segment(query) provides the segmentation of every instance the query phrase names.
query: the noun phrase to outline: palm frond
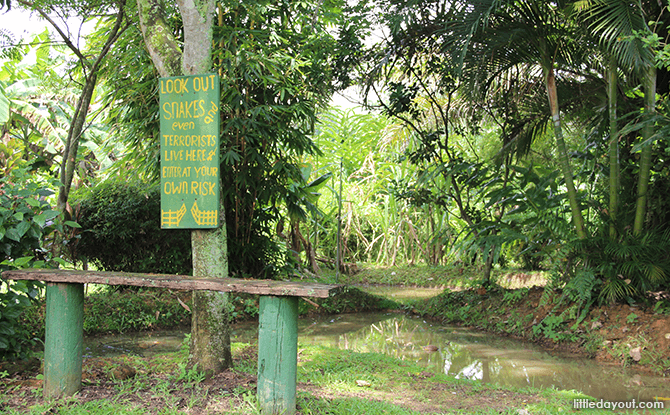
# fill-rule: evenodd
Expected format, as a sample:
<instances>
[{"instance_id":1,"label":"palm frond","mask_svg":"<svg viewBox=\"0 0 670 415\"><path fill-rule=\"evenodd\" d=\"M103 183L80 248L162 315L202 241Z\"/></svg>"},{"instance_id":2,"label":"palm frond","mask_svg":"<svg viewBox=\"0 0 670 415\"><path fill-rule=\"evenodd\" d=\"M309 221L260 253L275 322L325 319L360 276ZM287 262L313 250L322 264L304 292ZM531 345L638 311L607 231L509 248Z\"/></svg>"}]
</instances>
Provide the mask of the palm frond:
<instances>
[{"instance_id":1,"label":"palm frond","mask_svg":"<svg viewBox=\"0 0 670 415\"><path fill-rule=\"evenodd\" d=\"M646 24L642 9L638 1L632 2L624 0L595 0L580 12L581 16L586 17L590 28L599 39L602 46L615 55L623 68L640 68L649 63L652 58L651 51L643 45L641 41L633 36L636 32L649 30Z\"/></svg>"}]
</instances>

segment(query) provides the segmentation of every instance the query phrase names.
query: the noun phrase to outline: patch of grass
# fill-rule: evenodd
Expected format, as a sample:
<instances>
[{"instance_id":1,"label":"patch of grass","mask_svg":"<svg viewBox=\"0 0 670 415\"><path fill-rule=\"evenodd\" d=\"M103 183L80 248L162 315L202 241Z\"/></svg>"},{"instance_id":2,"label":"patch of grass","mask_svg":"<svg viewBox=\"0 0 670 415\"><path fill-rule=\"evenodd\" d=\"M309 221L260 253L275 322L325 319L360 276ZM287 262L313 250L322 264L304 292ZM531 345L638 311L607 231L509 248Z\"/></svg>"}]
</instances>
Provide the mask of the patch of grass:
<instances>
[{"instance_id":1,"label":"patch of grass","mask_svg":"<svg viewBox=\"0 0 670 415\"><path fill-rule=\"evenodd\" d=\"M245 373L256 376L257 372L257 367L256 363L258 350L257 345L251 345L247 343L233 342L231 344L231 350L234 360L234 365L233 370L243 373Z\"/></svg>"},{"instance_id":2,"label":"patch of grass","mask_svg":"<svg viewBox=\"0 0 670 415\"><path fill-rule=\"evenodd\" d=\"M333 270L324 270L320 279L329 283L336 283L353 285L368 284L427 287L444 286L465 288L476 285L481 275L476 268L450 265L446 266L413 265L393 266L384 267L384 266L361 264L359 272L351 275L341 274L337 280Z\"/></svg>"},{"instance_id":3,"label":"patch of grass","mask_svg":"<svg viewBox=\"0 0 670 415\"><path fill-rule=\"evenodd\" d=\"M321 346L307 346L300 344L299 353L297 409L302 415L313 414L347 415L352 414L473 414L518 414L521 408L533 413L557 414L569 409L575 394L563 394L550 390L543 391L530 388L518 389L494 386L471 380L460 380L444 375L425 372L421 366L389 356L375 353L360 353ZM259 407L252 376L239 376L234 384L229 383L235 371L204 382L198 372L185 370L182 366L188 356L182 351L153 357L126 356L104 359L108 368L124 365L135 367L137 373L134 377L123 380L107 378L96 381L95 388L99 397L91 400L89 388L72 397L44 403L39 395L26 405L26 400L32 393L28 387L6 387L0 382L0 407L4 413L37 415L46 413L99 415L205 413L260 414ZM256 368L255 346L244 343L234 343L233 356L238 371L241 367ZM10 406L12 396L15 402Z\"/></svg>"},{"instance_id":4,"label":"patch of grass","mask_svg":"<svg viewBox=\"0 0 670 415\"><path fill-rule=\"evenodd\" d=\"M651 342L642 334L637 334L626 339L626 341L615 341L604 347L609 354L622 364L622 366L626 366L637 363L644 365L651 365L658 373L662 373L665 368L660 361L661 354ZM640 361L636 361L634 358L635 353L632 352L636 349L639 350Z\"/></svg>"},{"instance_id":5,"label":"patch of grass","mask_svg":"<svg viewBox=\"0 0 670 415\"><path fill-rule=\"evenodd\" d=\"M528 288L521 288L523 289L511 290L506 290L502 297L502 301L505 305L510 306L514 305L520 302L524 298L528 295Z\"/></svg>"},{"instance_id":6,"label":"patch of grass","mask_svg":"<svg viewBox=\"0 0 670 415\"><path fill-rule=\"evenodd\" d=\"M298 395L298 404L303 415L340 414L358 414L375 415L379 414L398 415L411 415L422 413L413 410L397 406L390 403L370 400L363 398L338 398L332 399L318 398L305 394Z\"/></svg>"},{"instance_id":7,"label":"patch of grass","mask_svg":"<svg viewBox=\"0 0 670 415\"><path fill-rule=\"evenodd\" d=\"M475 288L480 285L482 277L482 271L481 267L459 263L455 264L434 266L422 264L415 265L381 266L374 264L359 264L359 272L350 275L342 274L337 278L334 270L323 269L319 280L323 282L356 285L366 284L417 287L448 287L452 289L462 289ZM492 278L498 285L511 289L545 284L547 279L545 273L540 271L526 272L497 268L492 271Z\"/></svg>"},{"instance_id":8,"label":"patch of grass","mask_svg":"<svg viewBox=\"0 0 670 415\"><path fill-rule=\"evenodd\" d=\"M52 402L48 402L32 407L29 412L10 410L4 414L10 415L30 413L28 414L47 414L52 413L72 415L146 415L145 409L139 407L133 407L121 402L117 402L101 400L91 401L83 403L79 403L75 398L63 401L61 400ZM167 410L160 412L166 415L179 413L179 411L165 409Z\"/></svg>"}]
</instances>

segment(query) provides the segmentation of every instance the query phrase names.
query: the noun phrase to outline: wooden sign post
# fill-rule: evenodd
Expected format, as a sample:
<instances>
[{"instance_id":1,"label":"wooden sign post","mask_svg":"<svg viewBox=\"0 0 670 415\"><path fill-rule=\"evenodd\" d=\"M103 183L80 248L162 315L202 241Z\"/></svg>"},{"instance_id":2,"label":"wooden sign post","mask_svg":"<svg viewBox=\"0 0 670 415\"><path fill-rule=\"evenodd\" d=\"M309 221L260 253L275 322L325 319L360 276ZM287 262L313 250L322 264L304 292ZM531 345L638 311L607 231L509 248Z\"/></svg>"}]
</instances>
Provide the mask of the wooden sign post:
<instances>
[{"instance_id":1,"label":"wooden sign post","mask_svg":"<svg viewBox=\"0 0 670 415\"><path fill-rule=\"evenodd\" d=\"M160 78L159 82L160 112L161 194L161 227L165 229L176 228L196 229L201 228L215 228L219 225L218 220L220 175L219 154L219 76L215 74L198 75Z\"/></svg>"}]
</instances>

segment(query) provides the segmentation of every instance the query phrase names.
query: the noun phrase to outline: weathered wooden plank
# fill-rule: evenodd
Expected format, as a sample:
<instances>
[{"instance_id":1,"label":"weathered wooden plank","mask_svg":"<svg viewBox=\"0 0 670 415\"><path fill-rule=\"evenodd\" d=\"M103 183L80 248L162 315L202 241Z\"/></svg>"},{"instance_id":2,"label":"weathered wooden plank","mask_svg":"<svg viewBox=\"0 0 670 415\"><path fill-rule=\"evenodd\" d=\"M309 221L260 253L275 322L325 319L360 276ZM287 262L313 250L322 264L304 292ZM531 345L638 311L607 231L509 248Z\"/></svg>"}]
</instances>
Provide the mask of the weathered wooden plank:
<instances>
[{"instance_id":1,"label":"weathered wooden plank","mask_svg":"<svg viewBox=\"0 0 670 415\"><path fill-rule=\"evenodd\" d=\"M245 280L233 278L202 278L180 275L131 273L96 271L64 270L58 269L27 269L6 271L2 273L3 278L13 280L35 280L48 282L69 283L90 283L112 285L126 285L148 287L159 287L184 290L205 290L229 292L237 292L262 295L308 297L327 298L338 292L341 286L337 285L297 282L293 282L266 280Z\"/></svg>"},{"instance_id":2,"label":"weathered wooden plank","mask_svg":"<svg viewBox=\"0 0 670 415\"><path fill-rule=\"evenodd\" d=\"M296 410L297 350L297 336L298 298L292 297L261 296L259 304L258 372L257 383L257 393L262 415L279 414L293 415Z\"/></svg>"},{"instance_id":3,"label":"weathered wooden plank","mask_svg":"<svg viewBox=\"0 0 670 415\"><path fill-rule=\"evenodd\" d=\"M71 396L81 388L82 371L84 290L83 284L55 283L48 283L46 290L46 324L44 359L44 397L49 398L55 398L63 396Z\"/></svg>"}]
</instances>

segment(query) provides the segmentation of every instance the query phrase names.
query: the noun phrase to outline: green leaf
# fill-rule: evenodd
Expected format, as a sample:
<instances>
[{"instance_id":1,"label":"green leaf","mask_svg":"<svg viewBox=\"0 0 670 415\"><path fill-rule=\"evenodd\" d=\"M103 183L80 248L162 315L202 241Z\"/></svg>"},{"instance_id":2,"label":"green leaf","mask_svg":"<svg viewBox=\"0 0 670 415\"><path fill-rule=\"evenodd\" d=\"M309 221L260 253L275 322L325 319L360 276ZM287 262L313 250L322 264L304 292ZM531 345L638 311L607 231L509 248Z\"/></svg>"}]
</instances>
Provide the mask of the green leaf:
<instances>
[{"instance_id":1,"label":"green leaf","mask_svg":"<svg viewBox=\"0 0 670 415\"><path fill-rule=\"evenodd\" d=\"M57 258L53 258L53 261L58 263L60 265L64 267L70 265L67 261L59 257L55 257Z\"/></svg>"},{"instance_id":2,"label":"green leaf","mask_svg":"<svg viewBox=\"0 0 670 415\"><path fill-rule=\"evenodd\" d=\"M20 237L23 237L30 228L31 227L31 223L26 221L24 221L17 224L16 229Z\"/></svg>"},{"instance_id":3,"label":"green leaf","mask_svg":"<svg viewBox=\"0 0 670 415\"><path fill-rule=\"evenodd\" d=\"M5 124L9 119L9 107L10 103L9 99L5 96L2 90L0 90L0 125Z\"/></svg>"},{"instance_id":4,"label":"green leaf","mask_svg":"<svg viewBox=\"0 0 670 415\"><path fill-rule=\"evenodd\" d=\"M22 212L17 212L12 216L18 221L22 221L24 217L24 213Z\"/></svg>"},{"instance_id":5,"label":"green leaf","mask_svg":"<svg viewBox=\"0 0 670 415\"><path fill-rule=\"evenodd\" d=\"M20 242L21 236L16 229L17 228L10 228L6 230L5 236L8 238L17 242Z\"/></svg>"},{"instance_id":6,"label":"green leaf","mask_svg":"<svg viewBox=\"0 0 670 415\"><path fill-rule=\"evenodd\" d=\"M44 227L47 221L56 217L60 214L60 212L55 210L49 210L37 215L33 218L34 220L40 227Z\"/></svg>"},{"instance_id":7,"label":"green leaf","mask_svg":"<svg viewBox=\"0 0 670 415\"><path fill-rule=\"evenodd\" d=\"M39 207L40 205L40 201L36 199L32 198L29 198L25 199L26 203L32 206L33 207Z\"/></svg>"},{"instance_id":8,"label":"green leaf","mask_svg":"<svg viewBox=\"0 0 670 415\"><path fill-rule=\"evenodd\" d=\"M23 267L28 264L30 263L30 262L33 258L33 256L25 256L27 257L22 257L17 259L13 261L13 264L17 267Z\"/></svg>"},{"instance_id":9,"label":"green leaf","mask_svg":"<svg viewBox=\"0 0 670 415\"><path fill-rule=\"evenodd\" d=\"M76 222L72 221L65 221L64 224L73 228L81 228L81 225Z\"/></svg>"}]
</instances>

